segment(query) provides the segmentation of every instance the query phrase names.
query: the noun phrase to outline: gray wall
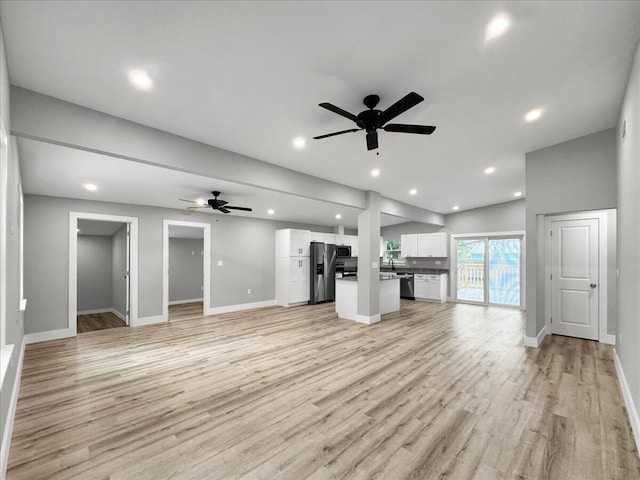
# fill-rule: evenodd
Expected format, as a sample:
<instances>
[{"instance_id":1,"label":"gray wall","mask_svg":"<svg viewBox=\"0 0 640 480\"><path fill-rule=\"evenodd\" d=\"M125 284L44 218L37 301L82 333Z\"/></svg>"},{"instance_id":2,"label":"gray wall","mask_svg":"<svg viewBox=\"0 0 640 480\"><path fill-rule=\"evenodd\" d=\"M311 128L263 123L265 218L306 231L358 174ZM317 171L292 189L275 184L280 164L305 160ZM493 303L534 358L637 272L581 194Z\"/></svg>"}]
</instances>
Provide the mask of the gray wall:
<instances>
[{"instance_id":1,"label":"gray wall","mask_svg":"<svg viewBox=\"0 0 640 480\"><path fill-rule=\"evenodd\" d=\"M636 51L617 130L618 202L618 264L619 268L618 289L618 336L616 349L635 404L636 410L640 411L640 253L639 245L640 229L640 51L640 44ZM626 135L623 142L622 135L625 121L626 123ZM639 433L635 431L637 439Z\"/></svg>"},{"instance_id":2,"label":"gray wall","mask_svg":"<svg viewBox=\"0 0 640 480\"><path fill-rule=\"evenodd\" d=\"M446 215L445 220L445 227L441 230L454 234L485 233L515 231L525 231L525 199L516 200L508 202Z\"/></svg>"},{"instance_id":3,"label":"gray wall","mask_svg":"<svg viewBox=\"0 0 640 480\"><path fill-rule=\"evenodd\" d=\"M112 307L112 236L105 236L78 235L77 280L77 308L78 312L110 308Z\"/></svg>"},{"instance_id":4,"label":"gray wall","mask_svg":"<svg viewBox=\"0 0 640 480\"><path fill-rule=\"evenodd\" d=\"M615 130L610 129L526 154L526 235L527 241L526 264L526 336L535 337L545 325L544 312L544 248L543 215L581 211L616 208L616 155ZM612 281L609 289L615 296L615 285Z\"/></svg>"},{"instance_id":5,"label":"gray wall","mask_svg":"<svg viewBox=\"0 0 640 480\"><path fill-rule=\"evenodd\" d=\"M125 277L126 272L127 234L127 227L125 223L121 228L116 231L112 238L112 292L111 307L123 316L126 316L126 284L127 280Z\"/></svg>"},{"instance_id":6,"label":"gray wall","mask_svg":"<svg viewBox=\"0 0 640 480\"><path fill-rule=\"evenodd\" d=\"M10 142L7 163L7 191L0 191L0 205L6 206L6 217L3 228L6 245L6 258L0 258L0 262L6 265L6 278L0 278L0 288L5 294L5 301L6 337L1 340L7 345L14 344L12 356L0 393L0 440L4 437L8 419L8 412L14 392L14 386L23 338L23 328L22 317L19 313L20 295L20 231L22 227L20 223L20 197L19 186L21 181L16 143L13 137ZM10 88L4 40L0 24L0 117L7 134L11 130L9 104Z\"/></svg>"},{"instance_id":7,"label":"gray wall","mask_svg":"<svg viewBox=\"0 0 640 480\"><path fill-rule=\"evenodd\" d=\"M25 331L31 333L68 328L68 284L65 280L68 275L68 228L70 211L139 217L139 242L138 312L139 318L162 315L162 232L164 219L209 223L211 227L211 307L233 305L275 299L275 230L282 228L297 228L330 233L330 227L245 218L151 207L30 195L25 195L25 290L30 302L25 321ZM47 248L43 249L41 244L44 237L47 241ZM218 259L223 261L222 268L217 266ZM247 288L252 288L252 294L247 294ZM51 283L50 278L62 279Z\"/></svg>"},{"instance_id":8,"label":"gray wall","mask_svg":"<svg viewBox=\"0 0 640 480\"><path fill-rule=\"evenodd\" d=\"M204 247L202 239L169 238L169 302L173 302L194 299L198 299L203 297L203 249Z\"/></svg>"}]
</instances>

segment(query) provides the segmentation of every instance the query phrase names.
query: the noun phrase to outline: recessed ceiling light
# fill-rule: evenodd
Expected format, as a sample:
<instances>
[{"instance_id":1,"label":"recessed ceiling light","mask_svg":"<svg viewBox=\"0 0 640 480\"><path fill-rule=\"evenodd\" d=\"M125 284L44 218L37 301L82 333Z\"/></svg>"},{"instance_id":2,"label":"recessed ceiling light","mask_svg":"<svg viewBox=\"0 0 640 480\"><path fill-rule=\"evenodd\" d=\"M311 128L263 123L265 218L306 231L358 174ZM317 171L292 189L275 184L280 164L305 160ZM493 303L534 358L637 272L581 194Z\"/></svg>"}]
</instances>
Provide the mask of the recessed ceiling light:
<instances>
[{"instance_id":1,"label":"recessed ceiling light","mask_svg":"<svg viewBox=\"0 0 640 480\"><path fill-rule=\"evenodd\" d=\"M486 28L485 35L485 41L489 41L502 35L508 30L511 24L511 19L505 14L499 14L494 17L489 23Z\"/></svg>"},{"instance_id":2,"label":"recessed ceiling light","mask_svg":"<svg viewBox=\"0 0 640 480\"><path fill-rule=\"evenodd\" d=\"M129 78L132 84L138 88L142 90L150 90L153 86L153 82L149 75L145 71L139 70L134 70L129 73Z\"/></svg>"},{"instance_id":3,"label":"recessed ceiling light","mask_svg":"<svg viewBox=\"0 0 640 480\"><path fill-rule=\"evenodd\" d=\"M95 191L99 188L94 184L88 183L87 184L83 184L83 188L84 188L89 191Z\"/></svg>"},{"instance_id":4,"label":"recessed ceiling light","mask_svg":"<svg viewBox=\"0 0 640 480\"><path fill-rule=\"evenodd\" d=\"M417 193L417 189L413 188L410 190L409 191L410 195L416 195Z\"/></svg>"},{"instance_id":5,"label":"recessed ceiling light","mask_svg":"<svg viewBox=\"0 0 640 480\"><path fill-rule=\"evenodd\" d=\"M512 195L517 198L522 196L524 194L520 191L516 192Z\"/></svg>"},{"instance_id":6,"label":"recessed ceiling light","mask_svg":"<svg viewBox=\"0 0 640 480\"><path fill-rule=\"evenodd\" d=\"M376 169L371 170L370 174L374 177L378 177L380 174L380 170L376 168Z\"/></svg>"},{"instance_id":7,"label":"recessed ceiling light","mask_svg":"<svg viewBox=\"0 0 640 480\"><path fill-rule=\"evenodd\" d=\"M276 212L272 209L268 209L267 212L270 215L272 215Z\"/></svg>"},{"instance_id":8,"label":"recessed ceiling light","mask_svg":"<svg viewBox=\"0 0 640 480\"><path fill-rule=\"evenodd\" d=\"M495 171L495 167L491 166L489 167L487 167L484 171L485 174L490 175L488 174L493 174Z\"/></svg>"},{"instance_id":9,"label":"recessed ceiling light","mask_svg":"<svg viewBox=\"0 0 640 480\"><path fill-rule=\"evenodd\" d=\"M205 203L206 203L204 199L198 199L197 198L196 203L200 205L205 205Z\"/></svg>"},{"instance_id":10,"label":"recessed ceiling light","mask_svg":"<svg viewBox=\"0 0 640 480\"><path fill-rule=\"evenodd\" d=\"M342 219L341 214L336 214L335 218L337 219L341 219L341 217Z\"/></svg>"},{"instance_id":11,"label":"recessed ceiling light","mask_svg":"<svg viewBox=\"0 0 640 480\"><path fill-rule=\"evenodd\" d=\"M542 109L538 108L534 109L533 109L526 113L525 117L525 121L530 123L536 121L541 118L542 114Z\"/></svg>"},{"instance_id":12,"label":"recessed ceiling light","mask_svg":"<svg viewBox=\"0 0 640 480\"><path fill-rule=\"evenodd\" d=\"M297 149L302 149L306 146L306 142L305 138L301 137L297 137L293 139L293 146Z\"/></svg>"},{"instance_id":13,"label":"recessed ceiling light","mask_svg":"<svg viewBox=\"0 0 640 480\"><path fill-rule=\"evenodd\" d=\"M453 206L452 209L452 210L456 211L459 210L459 206L455 205L457 206Z\"/></svg>"}]
</instances>

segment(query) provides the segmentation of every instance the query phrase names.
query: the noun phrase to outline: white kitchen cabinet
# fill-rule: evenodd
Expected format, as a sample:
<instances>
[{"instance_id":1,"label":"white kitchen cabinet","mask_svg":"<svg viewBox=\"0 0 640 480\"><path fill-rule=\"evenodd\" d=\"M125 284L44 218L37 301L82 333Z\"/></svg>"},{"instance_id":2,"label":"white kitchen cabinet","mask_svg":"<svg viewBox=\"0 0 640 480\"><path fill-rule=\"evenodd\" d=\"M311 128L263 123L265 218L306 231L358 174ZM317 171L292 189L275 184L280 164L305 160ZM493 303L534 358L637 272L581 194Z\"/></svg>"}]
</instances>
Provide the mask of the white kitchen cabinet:
<instances>
[{"instance_id":1,"label":"white kitchen cabinet","mask_svg":"<svg viewBox=\"0 0 640 480\"><path fill-rule=\"evenodd\" d=\"M335 237L335 244L338 245L347 245L347 243L345 243L345 235L336 234Z\"/></svg>"},{"instance_id":2,"label":"white kitchen cabinet","mask_svg":"<svg viewBox=\"0 0 640 480\"><path fill-rule=\"evenodd\" d=\"M336 234L335 234L328 233L324 234L324 239L325 237L324 243L329 244L336 244Z\"/></svg>"},{"instance_id":3,"label":"white kitchen cabinet","mask_svg":"<svg viewBox=\"0 0 640 480\"><path fill-rule=\"evenodd\" d=\"M276 304L283 306L290 306L309 302L310 266L310 248L311 232L303 230L285 229L276 231Z\"/></svg>"},{"instance_id":4,"label":"white kitchen cabinet","mask_svg":"<svg viewBox=\"0 0 640 480\"><path fill-rule=\"evenodd\" d=\"M386 245L384 240L383 237L380 237L380 255L379 255L383 260L384 262L384 258L386 249Z\"/></svg>"},{"instance_id":5,"label":"white kitchen cabinet","mask_svg":"<svg viewBox=\"0 0 640 480\"><path fill-rule=\"evenodd\" d=\"M308 257L310 254L310 231L306 230L286 229L276 230L276 257L288 257L299 256Z\"/></svg>"},{"instance_id":6,"label":"white kitchen cabinet","mask_svg":"<svg viewBox=\"0 0 640 480\"><path fill-rule=\"evenodd\" d=\"M417 300L427 300L443 302L447 301L447 284L448 274L416 274L414 277L414 295Z\"/></svg>"},{"instance_id":7,"label":"white kitchen cabinet","mask_svg":"<svg viewBox=\"0 0 640 480\"><path fill-rule=\"evenodd\" d=\"M444 258L448 257L449 235L444 232L437 232L439 233L419 234L418 256L423 257L437 257Z\"/></svg>"},{"instance_id":8,"label":"white kitchen cabinet","mask_svg":"<svg viewBox=\"0 0 640 480\"><path fill-rule=\"evenodd\" d=\"M310 232L310 242L325 242L325 235L324 233L316 232Z\"/></svg>"},{"instance_id":9,"label":"white kitchen cabinet","mask_svg":"<svg viewBox=\"0 0 640 480\"><path fill-rule=\"evenodd\" d=\"M357 257L358 255L358 236L356 235L344 235L346 244L351 246L351 256L353 257Z\"/></svg>"},{"instance_id":10,"label":"white kitchen cabinet","mask_svg":"<svg viewBox=\"0 0 640 480\"><path fill-rule=\"evenodd\" d=\"M401 236L401 253L402 257L418 257L418 234L405 234Z\"/></svg>"}]
</instances>

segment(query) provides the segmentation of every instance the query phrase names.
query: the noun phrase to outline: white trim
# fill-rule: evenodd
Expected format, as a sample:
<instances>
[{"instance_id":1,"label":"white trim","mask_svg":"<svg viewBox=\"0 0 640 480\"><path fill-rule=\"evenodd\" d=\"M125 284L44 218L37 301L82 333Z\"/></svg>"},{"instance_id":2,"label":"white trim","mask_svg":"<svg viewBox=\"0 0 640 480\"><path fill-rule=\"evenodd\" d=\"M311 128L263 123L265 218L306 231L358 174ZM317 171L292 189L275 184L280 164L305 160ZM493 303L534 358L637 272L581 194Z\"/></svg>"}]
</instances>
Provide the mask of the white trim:
<instances>
[{"instance_id":1,"label":"white trim","mask_svg":"<svg viewBox=\"0 0 640 480\"><path fill-rule=\"evenodd\" d=\"M640 420L626 377L622 368L622 364L615 348L614 347L613 352L614 363L625 403L628 413L633 435L635 440L637 450L640 451Z\"/></svg>"},{"instance_id":2,"label":"white trim","mask_svg":"<svg viewBox=\"0 0 640 480\"><path fill-rule=\"evenodd\" d=\"M552 326L550 322L552 305L551 300L552 296L550 276L552 267L551 262L551 237L546 233L552 229L552 223L560 221L583 220L594 219L598 220L598 268L599 272L598 285L598 342L615 345L615 335L608 335L608 229L609 215L616 214L616 209L605 209L603 210L591 211L554 215L544 215L544 230L543 235L544 239L545 269L544 276L545 310L545 324L552 335Z\"/></svg>"},{"instance_id":3,"label":"white trim","mask_svg":"<svg viewBox=\"0 0 640 480\"><path fill-rule=\"evenodd\" d=\"M136 325L138 317L138 218L134 217L76 212L69 212L69 282L68 289L69 293L68 306L68 329L72 334L64 336L75 336L77 331L77 231L79 219L126 223L130 225L130 235L128 241L130 248L130 275L129 279L130 293L130 325ZM45 335L48 332L40 332Z\"/></svg>"},{"instance_id":4,"label":"white trim","mask_svg":"<svg viewBox=\"0 0 640 480\"><path fill-rule=\"evenodd\" d=\"M4 480L8 463L8 459L11 439L20 385L26 341L24 336L22 342L20 349L16 371L9 407L7 414L5 427L0 446L0 478Z\"/></svg>"},{"instance_id":5,"label":"white trim","mask_svg":"<svg viewBox=\"0 0 640 480\"><path fill-rule=\"evenodd\" d=\"M191 303L202 302L203 300L203 298L194 298L196 299L191 299L172 301L168 302L168 305L174 305Z\"/></svg>"},{"instance_id":6,"label":"white trim","mask_svg":"<svg viewBox=\"0 0 640 480\"><path fill-rule=\"evenodd\" d=\"M82 315L96 314L103 313L107 313L112 312L113 309L109 307L109 308L96 309L79 311L77 312L77 316Z\"/></svg>"},{"instance_id":7,"label":"white trim","mask_svg":"<svg viewBox=\"0 0 640 480\"><path fill-rule=\"evenodd\" d=\"M537 348L541 345L548 333L548 327L545 325L541 330L536 337L532 337L526 336L524 338L524 347L530 347Z\"/></svg>"},{"instance_id":8,"label":"white trim","mask_svg":"<svg viewBox=\"0 0 640 480\"><path fill-rule=\"evenodd\" d=\"M24 337L27 344L37 343L45 341L55 340L60 339L76 336L76 329L70 329L66 328L68 329L63 329L41 332L27 334L26 333Z\"/></svg>"},{"instance_id":9,"label":"white trim","mask_svg":"<svg viewBox=\"0 0 640 480\"><path fill-rule=\"evenodd\" d=\"M7 272L6 273L7 255L7 224L8 214L7 210L8 190L8 176L9 148L8 133L0 118L0 346L6 345L7 339L6 320Z\"/></svg>"},{"instance_id":10,"label":"white trim","mask_svg":"<svg viewBox=\"0 0 640 480\"><path fill-rule=\"evenodd\" d=\"M127 317L114 308L111 308L109 311L115 315L117 317L126 323L127 322L126 318Z\"/></svg>"},{"instance_id":11,"label":"white trim","mask_svg":"<svg viewBox=\"0 0 640 480\"><path fill-rule=\"evenodd\" d=\"M203 315L209 315L208 311L208 307L211 303L210 297L211 261L211 225L207 223L171 220L163 219L163 260L162 267L163 275L162 279L163 283L163 301L162 299L164 321L168 321L169 291L169 226L182 226L203 229L203 300Z\"/></svg>"},{"instance_id":12,"label":"white trim","mask_svg":"<svg viewBox=\"0 0 640 480\"><path fill-rule=\"evenodd\" d=\"M379 314L374 315L370 316L358 314L356 314L356 317L355 321L359 323L368 324L373 324L377 323L381 321L381 315Z\"/></svg>"},{"instance_id":13,"label":"white trim","mask_svg":"<svg viewBox=\"0 0 640 480\"><path fill-rule=\"evenodd\" d=\"M477 237L503 237L524 236L526 232L523 230L519 231L494 232L471 233L459 234L450 234L451 239L458 238L464 238L468 237L472 238Z\"/></svg>"},{"instance_id":14,"label":"white trim","mask_svg":"<svg viewBox=\"0 0 640 480\"><path fill-rule=\"evenodd\" d=\"M135 323L130 324L132 327L136 327L155 324L165 323L167 322L166 318L162 315L153 316L137 318Z\"/></svg>"},{"instance_id":15,"label":"white trim","mask_svg":"<svg viewBox=\"0 0 640 480\"><path fill-rule=\"evenodd\" d=\"M264 301L241 304L225 306L209 308L206 312L206 316L214 315L233 312L252 309L267 307L276 305L276 300L274 299L272 300Z\"/></svg>"}]
</instances>

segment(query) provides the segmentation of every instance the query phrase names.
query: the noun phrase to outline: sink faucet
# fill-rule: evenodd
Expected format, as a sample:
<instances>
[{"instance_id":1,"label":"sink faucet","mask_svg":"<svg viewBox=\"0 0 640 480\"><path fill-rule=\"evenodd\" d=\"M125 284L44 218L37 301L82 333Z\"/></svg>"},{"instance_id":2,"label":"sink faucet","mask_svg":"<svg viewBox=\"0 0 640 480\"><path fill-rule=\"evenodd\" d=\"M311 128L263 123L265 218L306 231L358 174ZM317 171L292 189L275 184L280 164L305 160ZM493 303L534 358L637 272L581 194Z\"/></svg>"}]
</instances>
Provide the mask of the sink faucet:
<instances>
[{"instance_id":1,"label":"sink faucet","mask_svg":"<svg viewBox=\"0 0 640 480\"><path fill-rule=\"evenodd\" d=\"M396 268L394 264L393 259L390 259L389 263L391 264L391 268L392 270L396 270Z\"/></svg>"}]
</instances>

